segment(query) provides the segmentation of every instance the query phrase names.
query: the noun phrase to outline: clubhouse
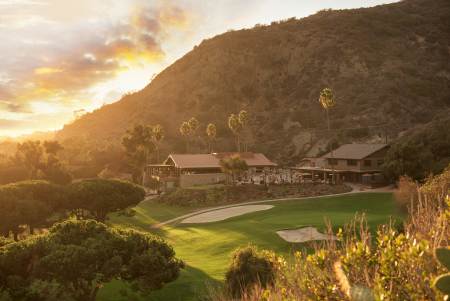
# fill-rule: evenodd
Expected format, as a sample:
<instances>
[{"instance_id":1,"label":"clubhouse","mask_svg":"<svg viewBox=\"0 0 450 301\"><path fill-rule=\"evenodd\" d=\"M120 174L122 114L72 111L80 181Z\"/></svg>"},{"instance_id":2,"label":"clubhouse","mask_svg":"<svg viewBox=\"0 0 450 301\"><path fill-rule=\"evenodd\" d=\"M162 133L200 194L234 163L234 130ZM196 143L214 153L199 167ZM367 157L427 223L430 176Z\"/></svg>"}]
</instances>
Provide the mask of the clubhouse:
<instances>
[{"instance_id":1,"label":"clubhouse","mask_svg":"<svg viewBox=\"0 0 450 301\"><path fill-rule=\"evenodd\" d=\"M221 169L220 160L234 156L238 156L247 163L249 168L248 173L255 174L266 172L277 168L277 164L268 159L263 153L242 152L229 152L225 153L197 154L170 154L162 164L152 164L147 166L146 170L146 174L160 183L160 189L164 191L176 187L189 187L197 185L204 185L220 183L226 181L226 176Z\"/></svg>"},{"instance_id":2,"label":"clubhouse","mask_svg":"<svg viewBox=\"0 0 450 301\"><path fill-rule=\"evenodd\" d=\"M345 144L330 152L320 157L314 158L305 158L294 169L303 173L306 177L310 177L313 181L317 179L327 181L331 181L332 175L335 174L335 182L338 183L346 181L349 182L361 183L367 185L376 186L385 182L382 172L382 166L386 153L390 146L386 144L354 144Z\"/></svg>"}]
</instances>

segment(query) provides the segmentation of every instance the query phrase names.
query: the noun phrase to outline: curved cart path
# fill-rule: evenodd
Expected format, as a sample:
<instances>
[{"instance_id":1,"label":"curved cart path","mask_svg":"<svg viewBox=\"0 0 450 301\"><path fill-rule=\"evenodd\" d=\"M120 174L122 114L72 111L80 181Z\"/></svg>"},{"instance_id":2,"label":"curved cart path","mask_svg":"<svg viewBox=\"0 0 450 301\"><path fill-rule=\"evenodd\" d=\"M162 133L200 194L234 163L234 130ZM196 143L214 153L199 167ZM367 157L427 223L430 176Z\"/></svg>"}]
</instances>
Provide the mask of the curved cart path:
<instances>
[{"instance_id":1,"label":"curved cart path","mask_svg":"<svg viewBox=\"0 0 450 301\"><path fill-rule=\"evenodd\" d=\"M302 200L316 198L322 198L338 196L358 193L373 192L391 192L394 190L390 187L385 187L374 189L364 190L360 190L360 186L353 185L345 183L351 187L352 187L352 191L343 193L324 195L319 196L301 197L291 197L287 198L271 199L252 201L241 203L231 204L220 206L203 209L196 211L174 218L151 226L152 229L158 229L162 227L185 219L193 216L208 212L239 206L257 204L273 202L277 202L293 200Z\"/></svg>"}]
</instances>

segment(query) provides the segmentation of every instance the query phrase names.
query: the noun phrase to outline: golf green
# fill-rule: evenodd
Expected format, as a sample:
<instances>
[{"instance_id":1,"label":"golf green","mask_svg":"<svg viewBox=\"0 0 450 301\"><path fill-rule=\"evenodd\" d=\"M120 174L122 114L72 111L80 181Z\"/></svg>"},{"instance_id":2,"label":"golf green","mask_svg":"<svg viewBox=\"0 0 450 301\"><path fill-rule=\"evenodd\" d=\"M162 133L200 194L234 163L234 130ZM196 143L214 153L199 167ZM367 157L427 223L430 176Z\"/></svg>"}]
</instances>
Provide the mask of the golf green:
<instances>
[{"instance_id":1,"label":"golf green","mask_svg":"<svg viewBox=\"0 0 450 301\"><path fill-rule=\"evenodd\" d=\"M316 227L320 230L324 229L326 219L330 220L334 228L342 227L352 219L356 213L365 213L371 230L375 232L377 225L388 221L390 217L398 217L391 193L356 193L339 196L333 196L275 202L268 203L275 206L272 209L251 213L217 222L204 224L180 224L172 225L156 230L151 230L150 226L157 222L187 213L187 209L180 207L173 208L146 202L136 207L137 215L133 217L112 216L111 223L132 226L142 230L152 231L165 238L167 242L173 246L178 257L184 260L187 266L176 281L167 285L162 289L147 296L129 295L123 295L127 290L124 284L118 280L107 285L99 292L98 301L152 300L165 301L198 300L207 287L222 282L227 269L232 251L240 246L244 246L250 243L256 245L260 248L269 249L284 255L288 255L294 250L306 245L289 243L281 239L275 232L280 229L295 228L308 225Z\"/></svg>"}]
</instances>

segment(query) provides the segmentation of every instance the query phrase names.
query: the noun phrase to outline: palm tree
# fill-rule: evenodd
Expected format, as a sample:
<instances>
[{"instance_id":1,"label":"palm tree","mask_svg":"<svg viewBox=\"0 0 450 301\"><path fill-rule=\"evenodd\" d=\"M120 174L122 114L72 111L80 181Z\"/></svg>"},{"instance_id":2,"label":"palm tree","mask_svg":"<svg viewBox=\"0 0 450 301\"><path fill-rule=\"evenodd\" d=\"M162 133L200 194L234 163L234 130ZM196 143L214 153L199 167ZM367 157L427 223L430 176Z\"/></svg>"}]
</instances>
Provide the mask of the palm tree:
<instances>
[{"instance_id":1,"label":"palm tree","mask_svg":"<svg viewBox=\"0 0 450 301\"><path fill-rule=\"evenodd\" d=\"M247 127L249 119L249 115L247 111L245 110L241 110L238 115L239 122L241 125L243 132ZM246 153L247 149L247 141L244 141L244 150Z\"/></svg>"},{"instance_id":2,"label":"palm tree","mask_svg":"<svg viewBox=\"0 0 450 301\"><path fill-rule=\"evenodd\" d=\"M190 128L190 134L192 141L194 141L195 143L196 139L194 138L199 138L196 136L197 132L197 131L200 125L200 122L194 117L193 117L189 119L188 124Z\"/></svg>"},{"instance_id":3,"label":"palm tree","mask_svg":"<svg viewBox=\"0 0 450 301\"><path fill-rule=\"evenodd\" d=\"M196 132L198 128L200 123L199 122L195 117L193 117L189 119L188 124L191 130L191 133L193 136Z\"/></svg>"},{"instance_id":4,"label":"palm tree","mask_svg":"<svg viewBox=\"0 0 450 301\"><path fill-rule=\"evenodd\" d=\"M152 128L153 139L155 143L156 156L156 160L158 164L159 162L159 146L160 142L164 139L164 130L163 128L159 123Z\"/></svg>"},{"instance_id":5,"label":"palm tree","mask_svg":"<svg viewBox=\"0 0 450 301\"><path fill-rule=\"evenodd\" d=\"M215 124L211 123L210 123L207 125L206 132L208 139L208 152L211 153L212 153L212 144L215 139L216 139L217 131Z\"/></svg>"},{"instance_id":6,"label":"palm tree","mask_svg":"<svg viewBox=\"0 0 450 301\"><path fill-rule=\"evenodd\" d=\"M329 109L335 106L335 101L333 93L331 89L329 88L324 88L321 92L319 97L319 101L322 106L326 111L327 121L328 130L330 133L330 130ZM333 146L331 146L331 157L332 177L332 184L336 183L335 182L334 165L334 153Z\"/></svg>"},{"instance_id":7,"label":"palm tree","mask_svg":"<svg viewBox=\"0 0 450 301\"><path fill-rule=\"evenodd\" d=\"M242 129L242 125L239 121L239 116L235 114L231 114L229 117L228 122L228 126L235 136L237 148L237 151L240 152L240 133Z\"/></svg>"},{"instance_id":8,"label":"palm tree","mask_svg":"<svg viewBox=\"0 0 450 301\"><path fill-rule=\"evenodd\" d=\"M185 137L186 141L186 152L189 153L189 137L191 134L191 127L190 127L188 122L184 121L181 125L179 130L180 130L181 135Z\"/></svg>"}]
</instances>

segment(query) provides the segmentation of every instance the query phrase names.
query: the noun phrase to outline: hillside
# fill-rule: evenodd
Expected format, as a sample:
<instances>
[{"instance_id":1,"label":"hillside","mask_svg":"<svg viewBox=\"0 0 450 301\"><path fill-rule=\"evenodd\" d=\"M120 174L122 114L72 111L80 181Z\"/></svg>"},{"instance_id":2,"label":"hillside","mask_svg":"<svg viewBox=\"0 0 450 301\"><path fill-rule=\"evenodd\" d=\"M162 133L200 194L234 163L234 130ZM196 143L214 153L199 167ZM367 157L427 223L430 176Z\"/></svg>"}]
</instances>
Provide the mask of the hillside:
<instances>
[{"instance_id":1,"label":"hillside","mask_svg":"<svg viewBox=\"0 0 450 301\"><path fill-rule=\"evenodd\" d=\"M395 138L406 129L429 122L439 112L450 107L450 2L446 0L407 0L398 3L356 10L324 11L300 20L292 19L250 29L228 32L205 41L158 75L149 85L139 92L123 97L120 101L97 110L64 127L56 136L61 140L82 135L89 139L115 141L119 140L127 128L136 123L162 124L167 132L163 151L184 151L184 143L178 129L181 122L193 116L197 117L203 125L214 122L218 127L218 150L229 150L233 148L233 140L227 126L227 116L242 109L249 110L251 117L250 150L266 152L272 159L292 161L311 150L320 151L319 145L330 138L326 131L325 115L318 102L318 96L322 88L329 86L335 91L337 105L330 113L334 138L341 142L359 140L371 141Z\"/></svg>"}]
</instances>

